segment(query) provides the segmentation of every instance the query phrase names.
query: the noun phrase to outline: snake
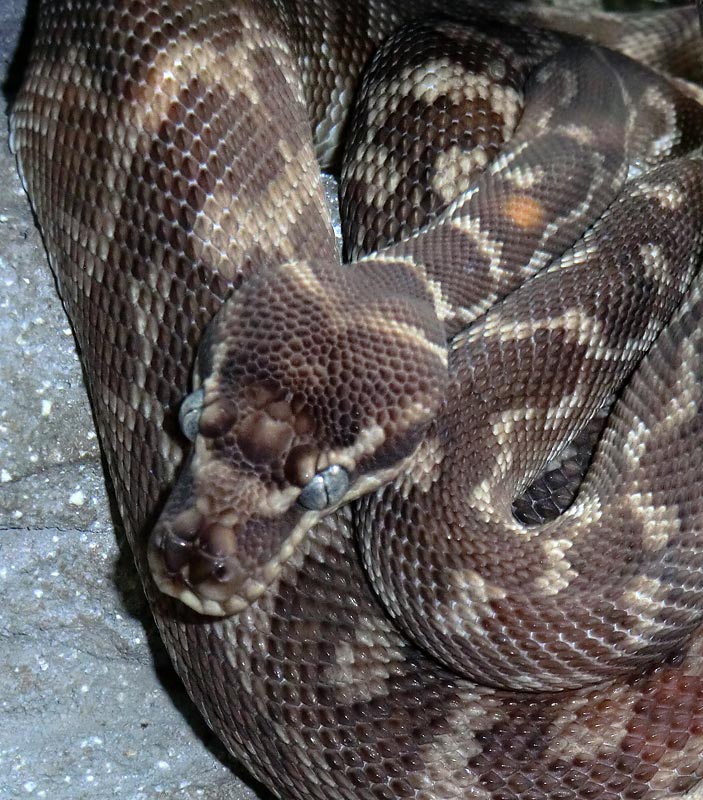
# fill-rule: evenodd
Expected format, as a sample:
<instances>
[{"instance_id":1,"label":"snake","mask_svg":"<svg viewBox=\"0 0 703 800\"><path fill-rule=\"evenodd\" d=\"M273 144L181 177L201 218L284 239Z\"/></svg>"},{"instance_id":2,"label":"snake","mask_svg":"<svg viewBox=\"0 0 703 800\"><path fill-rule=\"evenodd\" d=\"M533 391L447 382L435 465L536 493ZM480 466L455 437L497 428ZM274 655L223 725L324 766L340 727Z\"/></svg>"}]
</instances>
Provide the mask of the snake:
<instances>
[{"instance_id":1,"label":"snake","mask_svg":"<svg viewBox=\"0 0 703 800\"><path fill-rule=\"evenodd\" d=\"M556 800L676 797L695 789L703 777L703 280L703 92L686 79L701 72L698 20L694 7L633 16L475 3L401 0L43 0L24 82L11 113L11 141L75 335L106 463L146 596L177 673L210 727L251 774L280 798ZM345 243L341 260L320 183L321 167L340 174ZM587 444L577 481L570 479L579 438Z\"/></svg>"}]
</instances>

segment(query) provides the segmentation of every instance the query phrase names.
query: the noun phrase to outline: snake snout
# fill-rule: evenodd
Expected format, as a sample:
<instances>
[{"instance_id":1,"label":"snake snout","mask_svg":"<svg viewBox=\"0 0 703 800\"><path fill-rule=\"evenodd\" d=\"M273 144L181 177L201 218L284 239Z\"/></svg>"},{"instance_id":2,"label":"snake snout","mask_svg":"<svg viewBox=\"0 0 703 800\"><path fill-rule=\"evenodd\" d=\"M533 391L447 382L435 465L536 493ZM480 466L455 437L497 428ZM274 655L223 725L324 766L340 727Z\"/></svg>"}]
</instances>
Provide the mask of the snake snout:
<instances>
[{"instance_id":1,"label":"snake snout","mask_svg":"<svg viewBox=\"0 0 703 800\"><path fill-rule=\"evenodd\" d=\"M292 501L299 490L290 490L281 500L281 506L275 514L252 503L243 489L247 484L243 476L235 470L231 484L215 490L212 472L202 486L193 481L188 464L151 532L147 550L149 569L160 592L177 599L199 613L214 616L226 616L241 612L259 598L277 577L310 526L313 513Z\"/></svg>"},{"instance_id":2,"label":"snake snout","mask_svg":"<svg viewBox=\"0 0 703 800\"><path fill-rule=\"evenodd\" d=\"M194 509L187 509L173 518L159 521L149 541L148 556L151 572L160 591L179 600L200 613L218 616L235 613L244 609L260 594L264 587L260 582L248 580L236 556L237 526L211 525Z\"/></svg>"}]
</instances>

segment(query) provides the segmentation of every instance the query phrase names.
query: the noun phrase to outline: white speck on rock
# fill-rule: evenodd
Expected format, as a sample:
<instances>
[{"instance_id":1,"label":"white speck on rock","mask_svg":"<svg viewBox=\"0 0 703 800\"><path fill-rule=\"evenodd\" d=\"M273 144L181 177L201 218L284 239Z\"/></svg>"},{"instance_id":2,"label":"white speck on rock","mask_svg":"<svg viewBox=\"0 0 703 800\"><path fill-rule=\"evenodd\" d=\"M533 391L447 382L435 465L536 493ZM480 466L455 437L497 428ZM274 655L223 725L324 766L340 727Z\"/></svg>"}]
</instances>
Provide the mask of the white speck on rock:
<instances>
[{"instance_id":1,"label":"white speck on rock","mask_svg":"<svg viewBox=\"0 0 703 800\"><path fill-rule=\"evenodd\" d=\"M76 506L82 506L85 502L85 496L82 490L77 490L71 494L69 498L69 503Z\"/></svg>"}]
</instances>

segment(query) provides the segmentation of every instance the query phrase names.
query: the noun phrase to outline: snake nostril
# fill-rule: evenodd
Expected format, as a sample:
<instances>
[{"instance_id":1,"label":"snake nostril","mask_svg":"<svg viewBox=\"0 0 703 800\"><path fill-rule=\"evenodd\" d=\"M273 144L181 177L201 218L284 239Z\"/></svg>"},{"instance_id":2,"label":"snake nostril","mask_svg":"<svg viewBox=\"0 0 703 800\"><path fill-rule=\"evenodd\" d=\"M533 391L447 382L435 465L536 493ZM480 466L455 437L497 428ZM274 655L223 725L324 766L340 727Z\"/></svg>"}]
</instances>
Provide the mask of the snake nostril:
<instances>
[{"instance_id":1,"label":"snake nostril","mask_svg":"<svg viewBox=\"0 0 703 800\"><path fill-rule=\"evenodd\" d=\"M219 582L224 582L228 581L231 576L230 571L225 563L220 563L215 565L212 571L212 575L213 579Z\"/></svg>"},{"instance_id":2,"label":"snake nostril","mask_svg":"<svg viewBox=\"0 0 703 800\"><path fill-rule=\"evenodd\" d=\"M192 543L176 537L171 534L167 533L156 544L156 548L160 551L163 563L167 573L172 577L181 574L188 563L192 553L193 545Z\"/></svg>"}]
</instances>

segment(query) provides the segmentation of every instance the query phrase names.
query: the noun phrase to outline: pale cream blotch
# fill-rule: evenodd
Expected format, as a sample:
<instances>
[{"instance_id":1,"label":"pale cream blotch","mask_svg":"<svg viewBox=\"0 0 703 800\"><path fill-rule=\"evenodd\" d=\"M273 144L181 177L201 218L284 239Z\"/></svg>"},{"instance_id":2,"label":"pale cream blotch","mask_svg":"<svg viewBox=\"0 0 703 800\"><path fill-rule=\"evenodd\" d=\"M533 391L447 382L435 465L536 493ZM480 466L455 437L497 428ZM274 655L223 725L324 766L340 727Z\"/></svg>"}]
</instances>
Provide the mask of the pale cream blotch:
<instances>
[{"instance_id":1,"label":"pale cream blotch","mask_svg":"<svg viewBox=\"0 0 703 800\"><path fill-rule=\"evenodd\" d=\"M534 583L539 592L547 596L555 596L567 588L572 580L578 577L578 572L574 570L567 557L568 551L573 547L574 543L571 539L548 539L541 544L547 568L540 575L535 578Z\"/></svg>"},{"instance_id":2,"label":"pale cream blotch","mask_svg":"<svg viewBox=\"0 0 703 800\"><path fill-rule=\"evenodd\" d=\"M565 704L559 716L558 728L549 736L546 755L549 759L570 761L579 759L587 762L605 762L616 757L628 732L628 724L632 717L632 707L635 701L635 695L624 686L613 686L606 699L598 693L573 698Z\"/></svg>"},{"instance_id":3,"label":"pale cream blotch","mask_svg":"<svg viewBox=\"0 0 703 800\"><path fill-rule=\"evenodd\" d=\"M648 644L654 631L661 627L661 622L657 620L658 615L664 613L669 605L667 598L670 589L656 578L639 575L628 581L624 588L619 605L630 614L636 617L637 621L628 630L628 638L634 643Z\"/></svg>"},{"instance_id":4,"label":"pale cream blotch","mask_svg":"<svg viewBox=\"0 0 703 800\"><path fill-rule=\"evenodd\" d=\"M386 697L389 692L389 680L395 671L405 660L405 651L396 634L389 626L387 630L366 628L361 626L355 629L351 641L340 640L334 644L334 663L323 668L321 680L335 688L338 702L348 705L358 702L367 702L379 697ZM383 659L376 657L379 652L383 653Z\"/></svg>"},{"instance_id":5,"label":"pale cream blotch","mask_svg":"<svg viewBox=\"0 0 703 800\"><path fill-rule=\"evenodd\" d=\"M408 469L402 472L396 484L398 490L404 498L412 492L426 493L430 491L435 482L439 480L441 473L441 466L446 455L444 445L438 436L427 436L422 441L409 465Z\"/></svg>"},{"instance_id":6,"label":"pale cream blotch","mask_svg":"<svg viewBox=\"0 0 703 800\"><path fill-rule=\"evenodd\" d=\"M680 186L658 182L654 184L649 184L644 180L638 183L631 193L632 198L640 197L654 199L661 207L663 212L673 212L681 208L682 204L686 201L686 197Z\"/></svg>"},{"instance_id":7,"label":"pale cream blotch","mask_svg":"<svg viewBox=\"0 0 703 800\"><path fill-rule=\"evenodd\" d=\"M485 168L489 160L487 152L481 148L476 148L468 152L462 148L454 145L445 151L439 154L435 160L431 188L443 202L448 203L452 202L460 192L466 191L470 184L470 177L478 170Z\"/></svg>"},{"instance_id":8,"label":"pale cream blotch","mask_svg":"<svg viewBox=\"0 0 703 800\"><path fill-rule=\"evenodd\" d=\"M431 742L421 745L419 749L424 767L423 772L414 777L414 787L418 792L418 798L466 798L472 800L488 800L493 795L481 783L478 775L472 770L467 769L467 762L483 753L483 743L475 734L481 731L489 731L503 720L500 700L493 697L490 690L482 689L480 693L463 688L459 693L462 701L449 711L446 720L446 732L432 737Z\"/></svg>"}]
</instances>

